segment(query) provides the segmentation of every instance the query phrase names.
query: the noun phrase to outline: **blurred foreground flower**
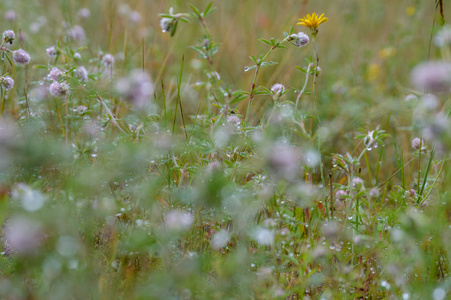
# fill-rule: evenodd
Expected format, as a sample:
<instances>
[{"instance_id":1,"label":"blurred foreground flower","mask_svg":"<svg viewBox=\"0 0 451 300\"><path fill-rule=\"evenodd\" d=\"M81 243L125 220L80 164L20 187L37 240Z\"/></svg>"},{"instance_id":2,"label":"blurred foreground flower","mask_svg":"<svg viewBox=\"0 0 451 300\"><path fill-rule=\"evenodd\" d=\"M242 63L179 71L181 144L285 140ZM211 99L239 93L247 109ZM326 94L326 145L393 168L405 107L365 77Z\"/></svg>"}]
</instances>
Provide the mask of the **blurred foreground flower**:
<instances>
[{"instance_id":1,"label":"blurred foreground flower","mask_svg":"<svg viewBox=\"0 0 451 300\"><path fill-rule=\"evenodd\" d=\"M411 76L412 84L418 89L427 91L432 92L450 92L451 84L451 63L442 61L433 61L427 62L417 65L412 71Z\"/></svg>"},{"instance_id":2,"label":"blurred foreground flower","mask_svg":"<svg viewBox=\"0 0 451 300\"><path fill-rule=\"evenodd\" d=\"M328 21L328 17L324 17L324 12L323 14L319 16L315 13L311 14L313 15L308 14L303 18L301 19L297 19L301 22L297 23L297 25L302 25L307 27L311 29L312 30L312 34L315 38L318 31L318 29L319 25Z\"/></svg>"},{"instance_id":3,"label":"blurred foreground flower","mask_svg":"<svg viewBox=\"0 0 451 300\"><path fill-rule=\"evenodd\" d=\"M8 222L5 229L4 239L5 239L6 248L11 251L22 255L34 253L40 246L43 238L43 231L39 223L36 222L23 217L15 217Z\"/></svg>"},{"instance_id":4,"label":"blurred foreground flower","mask_svg":"<svg viewBox=\"0 0 451 300\"><path fill-rule=\"evenodd\" d=\"M176 231L181 231L189 229L194 220L193 221L193 217L190 213L183 211L175 210L171 210L173 211L168 212L165 217L164 220L165 225L169 230Z\"/></svg>"},{"instance_id":5,"label":"blurred foreground flower","mask_svg":"<svg viewBox=\"0 0 451 300\"><path fill-rule=\"evenodd\" d=\"M136 108L141 109L145 109L149 104L154 90L150 76L146 73L141 70L135 70L127 77L121 78L117 83L116 88L119 94L126 100L131 102Z\"/></svg>"}]
</instances>

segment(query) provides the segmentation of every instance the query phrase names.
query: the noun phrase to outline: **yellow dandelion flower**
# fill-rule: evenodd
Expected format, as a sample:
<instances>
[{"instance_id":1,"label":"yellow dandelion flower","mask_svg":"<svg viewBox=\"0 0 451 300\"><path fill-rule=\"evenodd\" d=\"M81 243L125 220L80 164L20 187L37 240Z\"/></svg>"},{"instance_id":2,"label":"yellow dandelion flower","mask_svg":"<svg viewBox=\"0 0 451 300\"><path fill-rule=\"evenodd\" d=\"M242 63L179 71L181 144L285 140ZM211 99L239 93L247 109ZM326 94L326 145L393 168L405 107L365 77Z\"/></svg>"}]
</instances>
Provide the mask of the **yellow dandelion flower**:
<instances>
[{"instance_id":1,"label":"yellow dandelion flower","mask_svg":"<svg viewBox=\"0 0 451 300\"><path fill-rule=\"evenodd\" d=\"M324 13L319 16L315 13L312 13L312 15L308 14L303 18L302 19L298 19L299 23L296 24L298 25L302 25L307 27L311 29L314 36L317 34L319 25L323 23L328 21L328 17L324 17Z\"/></svg>"}]
</instances>

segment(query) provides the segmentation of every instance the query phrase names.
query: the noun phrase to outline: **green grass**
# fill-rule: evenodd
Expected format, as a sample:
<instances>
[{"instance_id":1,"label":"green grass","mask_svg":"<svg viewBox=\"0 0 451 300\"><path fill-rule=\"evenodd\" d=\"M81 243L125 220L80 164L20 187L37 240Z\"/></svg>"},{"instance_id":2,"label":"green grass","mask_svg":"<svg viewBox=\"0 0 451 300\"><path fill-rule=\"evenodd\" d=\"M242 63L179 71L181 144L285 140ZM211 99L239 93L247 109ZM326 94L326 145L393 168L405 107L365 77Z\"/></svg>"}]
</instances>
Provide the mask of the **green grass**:
<instances>
[{"instance_id":1,"label":"green grass","mask_svg":"<svg viewBox=\"0 0 451 300\"><path fill-rule=\"evenodd\" d=\"M17 20L0 19L1 30L13 30L17 37L11 50L22 48L30 54L31 62L24 67L12 62L12 52L2 48L1 76L10 75L16 83L10 91L1 84L2 112L0 123L0 220L1 224L0 299L447 299L451 288L449 259L451 214L449 150L451 145L449 119L450 93L437 93L438 105L427 107L423 90L410 84L410 71L425 60L451 60L450 48L436 46L433 38L442 28L439 1L357 1L353 0L281 1L135 1L127 6L122 1L46 1L19 0L0 3L1 13L14 8ZM296 24L298 19L311 12L324 13L330 20L320 26L315 41L309 29ZM65 96L50 96L48 73L55 66L66 73L58 80L70 86ZM311 43L298 49L289 35L301 31L309 35ZM87 37L79 41L70 38L68 30L77 24L83 28ZM411 140L416 137L423 138L424 150L412 149ZM108 52L116 57L113 66L105 66L101 60ZM89 71L89 78L85 83L76 72L81 65ZM45 50L52 45L59 49L58 57L48 58ZM91 15L84 20L77 15L81 7L89 8ZM285 85L285 91L276 95L270 88L277 83ZM168 18L168 32L161 32L160 18ZM451 5L444 4L445 21L451 16ZM152 80L137 76L136 70L144 70ZM404 101L410 93L417 99ZM21 41L19 31L27 35Z\"/></svg>"}]
</instances>

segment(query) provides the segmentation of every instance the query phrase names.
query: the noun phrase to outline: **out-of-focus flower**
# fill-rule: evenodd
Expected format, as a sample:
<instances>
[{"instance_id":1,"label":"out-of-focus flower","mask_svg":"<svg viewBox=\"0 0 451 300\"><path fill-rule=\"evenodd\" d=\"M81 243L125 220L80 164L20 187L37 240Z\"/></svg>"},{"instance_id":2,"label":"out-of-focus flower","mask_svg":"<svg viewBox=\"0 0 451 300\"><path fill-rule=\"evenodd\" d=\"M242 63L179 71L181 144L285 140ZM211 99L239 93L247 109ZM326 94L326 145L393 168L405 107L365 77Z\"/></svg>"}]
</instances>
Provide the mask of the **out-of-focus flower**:
<instances>
[{"instance_id":1,"label":"out-of-focus flower","mask_svg":"<svg viewBox=\"0 0 451 300\"><path fill-rule=\"evenodd\" d=\"M234 115L231 115L227 116L227 121L228 123L233 125L237 127L239 126L241 122L238 116Z\"/></svg>"},{"instance_id":2,"label":"out-of-focus flower","mask_svg":"<svg viewBox=\"0 0 451 300\"><path fill-rule=\"evenodd\" d=\"M89 17L90 15L90 10L87 8L81 8L78 12L78 16L83 19L85 19Z\"/></svg>"},{"instance_id":3,"label":"out-of-focus flower","mask_svg":"<svg viewBox=\"0 0 451 300\"><path fill-rule=\"evenodd\" d=\"M64 82L54 82L50 85L49 90L49 91L51 95L56 97L60 97L64 96L69 92L70 88L68 84Z\"/></svg>"},{"instance_id":4,"label":"out-of-focus flower","mask_svg":"<svg viewBox=\"0 0 451 300\"><path fill-rule=\"evenodd\" d=\"M422 139L418 138L414 138L411 143L413 149L416 150L420 149L420 147L423 151L425 149L424 145L424 141Z\"/></svg>"},{"instance_id":5,"label":"out-of-focus flower","mask_svg":"<svg viewBox=\"0 0 451 300\"><path fill-rule=\"evenodd\" d=\"M35 221L22 217L14 217L7 223L5 231L5 240L7 247L11 249L15 253L22 255L29 255L35 253L39 248L42 242L43 238L43 231L41 225Z\"/></svg>"},{"instance_id":6,"label":"out-of-focus flower","mask_svg":"<svg viewBox=\"0 0 451 300\"><path fill-rule=\"evenodd\" d=\"M9 76L3 76L5 77L0 77L0 84L2 84L6 90L9 90L13 88L14 86L14 80Z\"/></svg>"},{"instance_id":7,"label":"out-of-focus flower","mask_svg":"<svg viewBox=\"0 0 451 300\"><path fill-rule=\"evenodd\" d=\"M411 79L413 84L417 89L424 90L432 92L450 92L451 84L451 63L443 61L433 61L429 62L426 62L416 66L412 71L411 75Z\"/></svg>"},{"instance_id":8,"label":"out-of-focus flower","mask_svg":"<svg viewBox=\"0 0 451 300\"><path fill-rule=\"evenodd\" d=\"M84 30L81 26L77 25L75 25L75 26L69 29L68 32L67 31L69 37L73 39L75 41L82 41L86 39L86 35Z\"/></svg>"},{"instance_id":9,"label":"out-of-focus flower","mask_svg":"<svg viewBox=\"0 0 451 300\"><path fill-rule=\"evenodd\" d=\"M192 214L189 213L184 211L177 210L173 210L169 212L165 216L164 220L165 226L170 230L177 231L181 231L189 229L192 224L194 220Z\"/></svg>"},{"instance_id":10,"label":"out-of-focus flower","mask_svg":"<svg viewBox=\"0 0 451 300\"><path fill-rule=\"evenodd\" d=\"M362 178L358 177L354 177L352 180L352 184L353 188L359 189L363 186L364 182L364 180Z\"/></svg>"},{"instance_id":11,"label":"out-of-focus flower","mask_svg":"<svg viewBox=\"0 0 451 300\"><path fill-rule=\"evenodd\" d=\"M259 227L256 229L255 229L252 235L252 236L259 244L267 246L270 246L274 244L274 231L265 228Z\"/></svg>"},{"instance_id":12,"label":"out-of-focus flower","mask_svg":"<svg viewBox=\"0 0 451 300\"><path fill-rule=\"evenodd\" d=\"M140 109L144 109L150 103L151 97L154 91L150 76L146 73L141 70L135 70L127 77L122 78L117 81L116 88L119 94L128 101L130 101L136 108Z\"/></svg>"},{"instance_id":13,"label":"out-of-focus flower","mask_svg":"<svg viewBox=\"0 0 451 300\"><path fill-rule=\"evenodd\" d=\"M448 26L443 27L437 34L435 37L435 43L437 46L442 47L451 46L451 26L448 25Z\"/></svg>"},{"instance_id":14,"label":"out-of-focus flower","mask_svg":"<svg viewBox=\"0 0 451 300\"><path fill-rule=\"evenodd\" d=\"M25 50L21 49L18 50L14 51L13 52L13 61L21 65L27 65L30 61L30 56Z\"/></svg>"},{"instance_id":15,"label":"out-of-focus flower","mask_svg":"<svg viewBox=\"0 0 451 300\"><path fill-rule=\"evenodd\" d=\"M13 10L9 10L5 12L4 16L5 20L9 21L10 22L14 22L16 20L17 16L15 11Z\"/></svg>"},{"instance_id":16,"label":"out-of-focus flower","mask_svg":"<svg viewBox=\"0 0 451 300\"><path fill-rule=\"evenodd\" d=\"M219 250L225 247L228 243L230 239L230 235L226 230L222 230L213 235L213 236L211 240L211 248L215 250Z\"/></svg>"},{"instance_id":17,"label":"out-of-focus flower","mask_svg":"<svg viewBox=\"0 0 451 300\"><path fill-rule=\"evenodd\" d=\"M14 31L10 30L5 30L2 35L3 39L3 45L8 46L12 46L15 39L15 35Z\"/></svg>"},{"instance_id":18,"label":"out-of-focus flower","mask_svg":"<svg viewBox=\"0 0 451 300\"><path fill-rule=\"evenodd\" d=\"M115 59L113 55L109 54L105 54L102 58L102 64L106 66L107 67L111 67L114 63Z\"/></svg>"},{"instance_id":19,"label":"out-of-focus flower","mask_svg":"<svg viewBox=\"0 0 451 300\"><path fill-rule=\"evenodd\" d=\"M50 47L46 49L47 55L51 58L55 58L59 53L59 51L53 46Z\"/></svg>"},{"instance_id":20,"label":"out-of-focus flower","mask_svg":"<svg viewBox=\"0 0 451 300\"><path fill-rule=\"evenodd\" d=\"M86 69L82 65L75 70L76 75L79 77L82 82L84 82L88 81L88 73Z\"/></svg>"},{"instance_id":21,"label":"out-of-focus flower","mask_svg":"<svg viewBox=\"0 0 451 300\"><path fill-rule=\"evenodd\" d=\"M48 77L50 80L54 81L58 81L63 74L63 72L57 68L51 68L53 69L49 72Z\"/></svg>"}]
</instances>

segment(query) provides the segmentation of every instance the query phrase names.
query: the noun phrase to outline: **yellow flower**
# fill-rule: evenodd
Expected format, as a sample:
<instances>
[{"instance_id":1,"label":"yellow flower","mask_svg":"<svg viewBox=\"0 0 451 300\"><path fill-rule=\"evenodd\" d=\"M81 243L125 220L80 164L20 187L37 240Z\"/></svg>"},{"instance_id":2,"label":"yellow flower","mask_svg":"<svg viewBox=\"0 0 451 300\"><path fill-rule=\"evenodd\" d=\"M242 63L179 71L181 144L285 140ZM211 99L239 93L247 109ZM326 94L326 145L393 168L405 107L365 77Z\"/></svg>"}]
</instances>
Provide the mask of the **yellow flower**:
<instances>
[{"instance_id":1,"label":"yellow flower","mask_svg":"<svg viewBox=\"0 0 451 300\"><path fill-rule=\"evenodd\" d=\"M303 18L302 19L298 19L299 23L296 24L298 25L302 25L307 27L311 29L314 36L315 36L318 31L318 29L319 25L323 23L328 21L328 17L324 17L324 12L323 14L319 16L315 13L311 14L313 15L308 14Z\"/></svg>"}]
</instances>

